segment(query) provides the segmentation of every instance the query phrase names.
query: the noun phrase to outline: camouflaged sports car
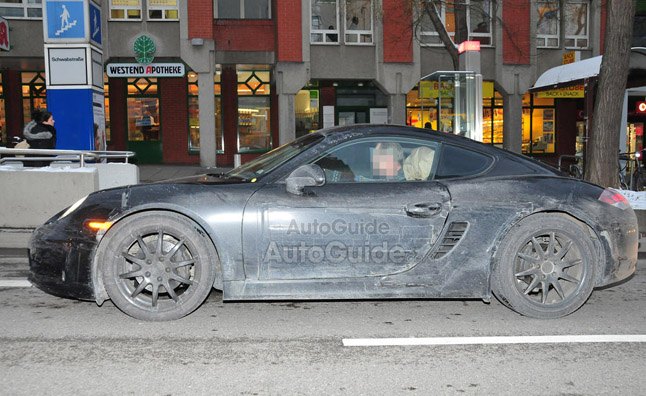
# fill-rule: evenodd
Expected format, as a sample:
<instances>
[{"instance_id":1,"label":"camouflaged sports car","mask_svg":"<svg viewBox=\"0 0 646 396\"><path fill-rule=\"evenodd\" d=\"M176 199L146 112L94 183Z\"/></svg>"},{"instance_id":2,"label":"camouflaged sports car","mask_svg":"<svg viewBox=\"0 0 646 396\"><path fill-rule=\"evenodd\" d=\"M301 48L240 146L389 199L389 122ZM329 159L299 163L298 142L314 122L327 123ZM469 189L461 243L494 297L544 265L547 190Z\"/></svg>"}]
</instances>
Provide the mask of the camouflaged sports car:
<instances>
[{"instance_id":1,"label":"camouflaged sports car","mask_svg":"<svg viewBox=\"0 0 646 396\"><path fill-rule=\"evenodd\" d=\"M557 171L534 160L460 137L401 126L358 125L324 130L299 138L225 174L210 174L163 182L98 191L83 198L36 230L30 242L30 282L53 295L103 302L109 298L125 313L143 320L167 320L181 318L199 307L213 288L222 290L224 300L455 298L490 300L494 294L503 304L524 315L540 318L553 318L568 315L583 305L595 288L623 280L634 273L637 259L638 230L635 214L623 196L613 190L563 176Z\"/></svg>"}]
</instances>

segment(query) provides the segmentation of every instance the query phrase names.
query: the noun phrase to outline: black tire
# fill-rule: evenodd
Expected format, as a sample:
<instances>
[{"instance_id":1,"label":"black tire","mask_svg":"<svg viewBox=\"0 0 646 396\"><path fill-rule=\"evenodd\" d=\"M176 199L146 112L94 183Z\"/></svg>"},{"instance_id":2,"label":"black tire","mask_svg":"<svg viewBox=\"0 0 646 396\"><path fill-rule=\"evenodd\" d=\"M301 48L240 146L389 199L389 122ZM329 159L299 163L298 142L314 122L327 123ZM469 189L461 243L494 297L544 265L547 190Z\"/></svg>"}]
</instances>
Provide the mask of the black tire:
<instances>
[{"instance_id":1,"label":"black tire","mask_svg":"<svg viewBox=\"0 0 646 396\"><path fill-rule=\"evenodd\" d=\"M520 314L535 318L546 319L563 317L579 309L588 299L593 289L598 260L596 250L586 225L564 214L538 214L528 217L512 228L502 242L497 252L492 274L491 284L493 293L504 304Z\"/></svg>"},{"instance_id":2,"label":"black tire","mask_svg":"<svg viewBox=\"0 0 646 396\"><path fill-rule=\"evenodd\" d=\"M214 284L218 259L211 241L196 223L183 216L172 212L151 211L133 215L121 220L108 230L99 247L98 257L103 260L99 265L104 286L109 297L120 310L135 318L148 321L162 321L178 319L187 315L199 307L206 299Z\"/></svg>"}]
</instances>

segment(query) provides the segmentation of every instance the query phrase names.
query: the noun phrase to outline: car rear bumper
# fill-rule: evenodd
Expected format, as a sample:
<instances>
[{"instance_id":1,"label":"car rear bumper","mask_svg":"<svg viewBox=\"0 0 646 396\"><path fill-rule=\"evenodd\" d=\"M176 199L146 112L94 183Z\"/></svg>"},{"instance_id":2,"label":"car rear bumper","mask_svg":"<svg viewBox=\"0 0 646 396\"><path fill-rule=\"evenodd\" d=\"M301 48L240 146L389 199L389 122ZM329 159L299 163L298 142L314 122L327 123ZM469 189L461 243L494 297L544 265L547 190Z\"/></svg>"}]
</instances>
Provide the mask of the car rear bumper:
<instances>
[{"instance_id":1,"label":"car rear bumper","mask_svg":"<svg viewBox=\"0 0 646 396\"><path fill-rule=\"evenodd\" d=\"M607 247L606 265L603 271L599 274L597 286L604 286L619 282L626 279L635 273L638 256L639 232L637 217L632 209L622 211L622 215L613 217L605 231L601 231L601 236Z\"/></svg>"}]
</instances>

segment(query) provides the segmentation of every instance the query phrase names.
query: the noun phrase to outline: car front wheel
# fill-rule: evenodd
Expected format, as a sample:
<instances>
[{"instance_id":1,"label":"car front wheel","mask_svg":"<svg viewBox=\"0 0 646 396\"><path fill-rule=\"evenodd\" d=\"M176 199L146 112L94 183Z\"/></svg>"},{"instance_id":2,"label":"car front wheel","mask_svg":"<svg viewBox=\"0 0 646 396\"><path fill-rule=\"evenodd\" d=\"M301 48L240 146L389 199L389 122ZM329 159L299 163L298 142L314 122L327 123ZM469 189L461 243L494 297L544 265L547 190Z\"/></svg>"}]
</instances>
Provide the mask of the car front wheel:
<instances>
[{"instance_id":1,"label":"car front wheel","mask_svg":"<svg viewBox=\"0 0 646 396\"><path fill-rule=\"evenodd\" d=\"M498 299L512 309L523 315L536 318L557 318L570 314L582 306L589 297L594 286L595 272L597 264L597 254L587 226L564 214L537 214L527 218L511 229L502 242L497 253L492 275L492 290Z\"/></svg>"},{"instance_id":2,"label":"car front wheel","mask_svg":"<svg viewBox=\"0 0 646 396\"><path fill-rule=\"evenodd\" d=\"M115 305L125 313L135 318L150 321L161 321L178 319L194 311L208 296L214 283L217 256L209 238L194 222L184 216L170 212L151 211L133 215L118 222L105 234L101 247L105 249L101 272L106 292Z\"/></svg>"}]
</instances>

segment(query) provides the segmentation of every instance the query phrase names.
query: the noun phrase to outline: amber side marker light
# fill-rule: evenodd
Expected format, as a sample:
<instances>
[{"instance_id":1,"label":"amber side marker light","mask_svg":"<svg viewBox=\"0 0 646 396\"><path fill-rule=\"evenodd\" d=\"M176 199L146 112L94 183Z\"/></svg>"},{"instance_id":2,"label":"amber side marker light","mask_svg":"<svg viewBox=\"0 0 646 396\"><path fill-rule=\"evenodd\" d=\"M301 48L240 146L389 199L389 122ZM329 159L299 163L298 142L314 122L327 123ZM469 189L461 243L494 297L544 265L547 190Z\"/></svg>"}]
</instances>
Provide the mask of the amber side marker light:
<instances>
[{"instance_id":1,"label":"amber side marker light","mask_svg":"<svg viewBox=\"0 0 646 396\"><path fill-rule=\"evenodd\" d=\"M89 220L85 222L85 226L89 229L96 232L100 231L104 231L110 228L110 227L113 223L109 221L91 220Z\"/></svg>"}]
</instances>

